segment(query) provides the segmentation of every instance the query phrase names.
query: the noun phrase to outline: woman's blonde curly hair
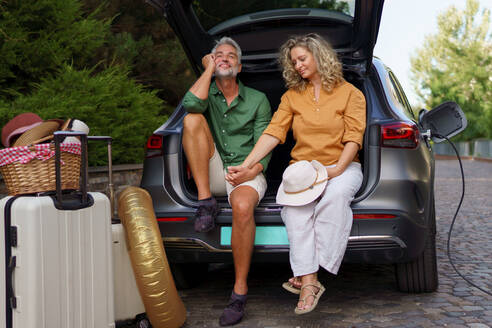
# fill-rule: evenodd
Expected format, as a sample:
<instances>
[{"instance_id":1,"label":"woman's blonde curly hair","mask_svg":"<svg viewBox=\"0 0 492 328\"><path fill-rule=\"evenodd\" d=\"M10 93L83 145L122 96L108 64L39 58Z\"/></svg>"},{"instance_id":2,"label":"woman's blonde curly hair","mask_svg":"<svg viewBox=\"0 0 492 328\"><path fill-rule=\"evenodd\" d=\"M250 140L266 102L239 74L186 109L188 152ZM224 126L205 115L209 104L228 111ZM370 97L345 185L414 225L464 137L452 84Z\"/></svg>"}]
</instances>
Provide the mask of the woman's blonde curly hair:
<instances>
[{"instance_id":1,"label":"woman's blonde curly hair","mask_svg":"<svg viewBox=\"0 0 492 328\"><path fill-rule=\"evenodd\" d=\"M304 91L309 82L307 79L303 79L296 70L291 58L291 50L295 47L302 47L308 50L313 54L322 83L322 87L329 93L340 83L344 81L342 69L342 64L339 60L336 53L328 42L316 33L311 33L306 35L293 37L286 41L280 48L280 56L279 60L283 70L282 74L287 88L291 88L297 91Z\"/></svg>"}]
</instances>

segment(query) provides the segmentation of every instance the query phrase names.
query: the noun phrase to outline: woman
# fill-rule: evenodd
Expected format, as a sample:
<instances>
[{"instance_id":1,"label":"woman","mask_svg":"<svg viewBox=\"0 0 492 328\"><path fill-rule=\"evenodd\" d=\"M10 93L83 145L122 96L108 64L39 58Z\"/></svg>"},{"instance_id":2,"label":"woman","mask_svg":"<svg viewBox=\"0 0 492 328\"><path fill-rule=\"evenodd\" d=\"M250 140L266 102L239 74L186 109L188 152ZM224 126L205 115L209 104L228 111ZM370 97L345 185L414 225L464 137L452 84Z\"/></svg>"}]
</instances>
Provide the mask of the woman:
<instances>
[{"instance_id":1,"label":"woman","mask_svg":"<svg viewBox=\"0 0 492 328\"><path fill-rule=\"evenodd\" d=\"M282 286L300 297L295 310L296 315L312 312L325 289L316 278L320 266L333 274L337 273L345 251L353 220L350 204L362 181L362 173L357 153L361 149L365 127L366 107L364 95L357 88L343 79L342 66L331 46L317 34L309 34L304 36L291 38L281 46L280 60L288 91L282 96L280 104L270 123L251 152L241 166L229 168L228 180L234 185L242 180L243 168L251 167L269 153L276 145L285 141L287 133L291 128L296 142L291 152L291 165L286 169L277 197L277 202L284 205L281 215L287 230L290 246L290 264L295 276Z\"/></svg>"}]
</instances>

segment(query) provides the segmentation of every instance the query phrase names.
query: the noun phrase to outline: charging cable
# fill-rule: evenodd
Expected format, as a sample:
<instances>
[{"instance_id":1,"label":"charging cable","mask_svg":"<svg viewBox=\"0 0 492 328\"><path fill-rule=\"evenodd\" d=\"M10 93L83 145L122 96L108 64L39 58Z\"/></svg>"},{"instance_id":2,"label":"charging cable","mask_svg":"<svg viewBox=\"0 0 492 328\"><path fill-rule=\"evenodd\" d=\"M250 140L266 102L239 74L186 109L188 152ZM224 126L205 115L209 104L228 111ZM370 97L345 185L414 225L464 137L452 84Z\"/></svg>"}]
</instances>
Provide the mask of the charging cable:
<instances>
[{"instance_id":1,"label":"charging cable","mask_svg":"<svg viewBox=\"0 0 492 328\"><path fill-rule=\"evenodd\" d=\"M451 223L448 234L447 247L447 256L453 268L458 275L468 283L472 286L491 296L492 296L491 292L475 284L458 271L450 255L450 244L451 236L454 224L458 213L461 207L464 197L465 191L465 187L464 172L462 162L457 149L453 143L446 137L441 135L435 134L431 135L439 138L444 139L450 144L455 152L459 162L461 172L462 182L462 194L457 208ZM430 134L430 131L427 131L427 134Z\"/></svg>"}]
</instances>

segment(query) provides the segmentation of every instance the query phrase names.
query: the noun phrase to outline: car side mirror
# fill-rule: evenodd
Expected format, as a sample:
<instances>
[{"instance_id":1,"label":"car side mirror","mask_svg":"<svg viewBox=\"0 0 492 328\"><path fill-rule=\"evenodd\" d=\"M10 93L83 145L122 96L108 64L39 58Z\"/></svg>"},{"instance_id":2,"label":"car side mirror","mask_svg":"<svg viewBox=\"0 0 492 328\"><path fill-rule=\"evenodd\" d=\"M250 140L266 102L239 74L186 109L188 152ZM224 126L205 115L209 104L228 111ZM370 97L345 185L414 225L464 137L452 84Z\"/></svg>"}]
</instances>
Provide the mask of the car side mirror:
<instances>
[{"instance_id":1,"label":"car side mirror","mask_svg":"<svg viewBox=\"0 0 492 328\"><path fill-rule=\"evenodd\" d=\"M421 110L419 113L419 121L424 131L424 132L430 130L432 140L437 143L444 141L446 139L439 137L442 136L449 138L463 131L467 125L467 120L465 114L457 103L449 101L443 103L429 111Z\"/></svg>"}]
</instances>

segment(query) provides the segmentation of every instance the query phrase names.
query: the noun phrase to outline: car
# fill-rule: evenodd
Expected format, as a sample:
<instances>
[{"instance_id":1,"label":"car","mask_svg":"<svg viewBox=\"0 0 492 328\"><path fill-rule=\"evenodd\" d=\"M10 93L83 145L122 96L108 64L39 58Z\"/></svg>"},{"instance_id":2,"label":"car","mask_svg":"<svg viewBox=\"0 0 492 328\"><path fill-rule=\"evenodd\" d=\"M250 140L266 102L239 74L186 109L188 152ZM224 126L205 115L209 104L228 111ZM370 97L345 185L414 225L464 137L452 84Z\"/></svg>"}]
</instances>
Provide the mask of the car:
<instances>
[{"instance_id":1,"label":"car","mask_svg":"<svg viewBox=\"0 0 492 328\"><path fill-rule=\"evenodd\" d=\"M363 92L367 103L367 123L363 147L359 154L363 170L363 183L351 205L353 212L353 224L344 259L346 263L395 264L396 286L401 292L434 292L439 284L436 260L436 228L434 190L434 159L431 144L461 132L466 126L466 119L458 104L447 102L430 111L422 110L418 113L414 113L394 73L379 59L373 56L384 0L277 1L146 0L162 13L179 38L196 74L200 76L202 56L210 52L215 40L223 36L230 36L238 42L243 52L240 79L246 85L264 92L269 100L273 111L277 109L282 94L286 91L278 62L278 48L290 36L315 32L329 41L342 61L345 79ZM146 147L141 186L150 193L167 255L178 288L186 288L196 284L205 276L210 263L232 262L231 237L232 212L226 197L217 197L221 210L216 221L218 227L207 233L195 232L193 223L197 204L197 192L182 147L182 124L186 111L180 103L168 120L149 137ZM285 143L275 148L267 171L268 191L255 211L256 233L253 262L288 262L289 248L286 231L280 216L281 207L274 200L284 170L288 165L294 141L290 134Z\"/></svg>"}]
</instances>

